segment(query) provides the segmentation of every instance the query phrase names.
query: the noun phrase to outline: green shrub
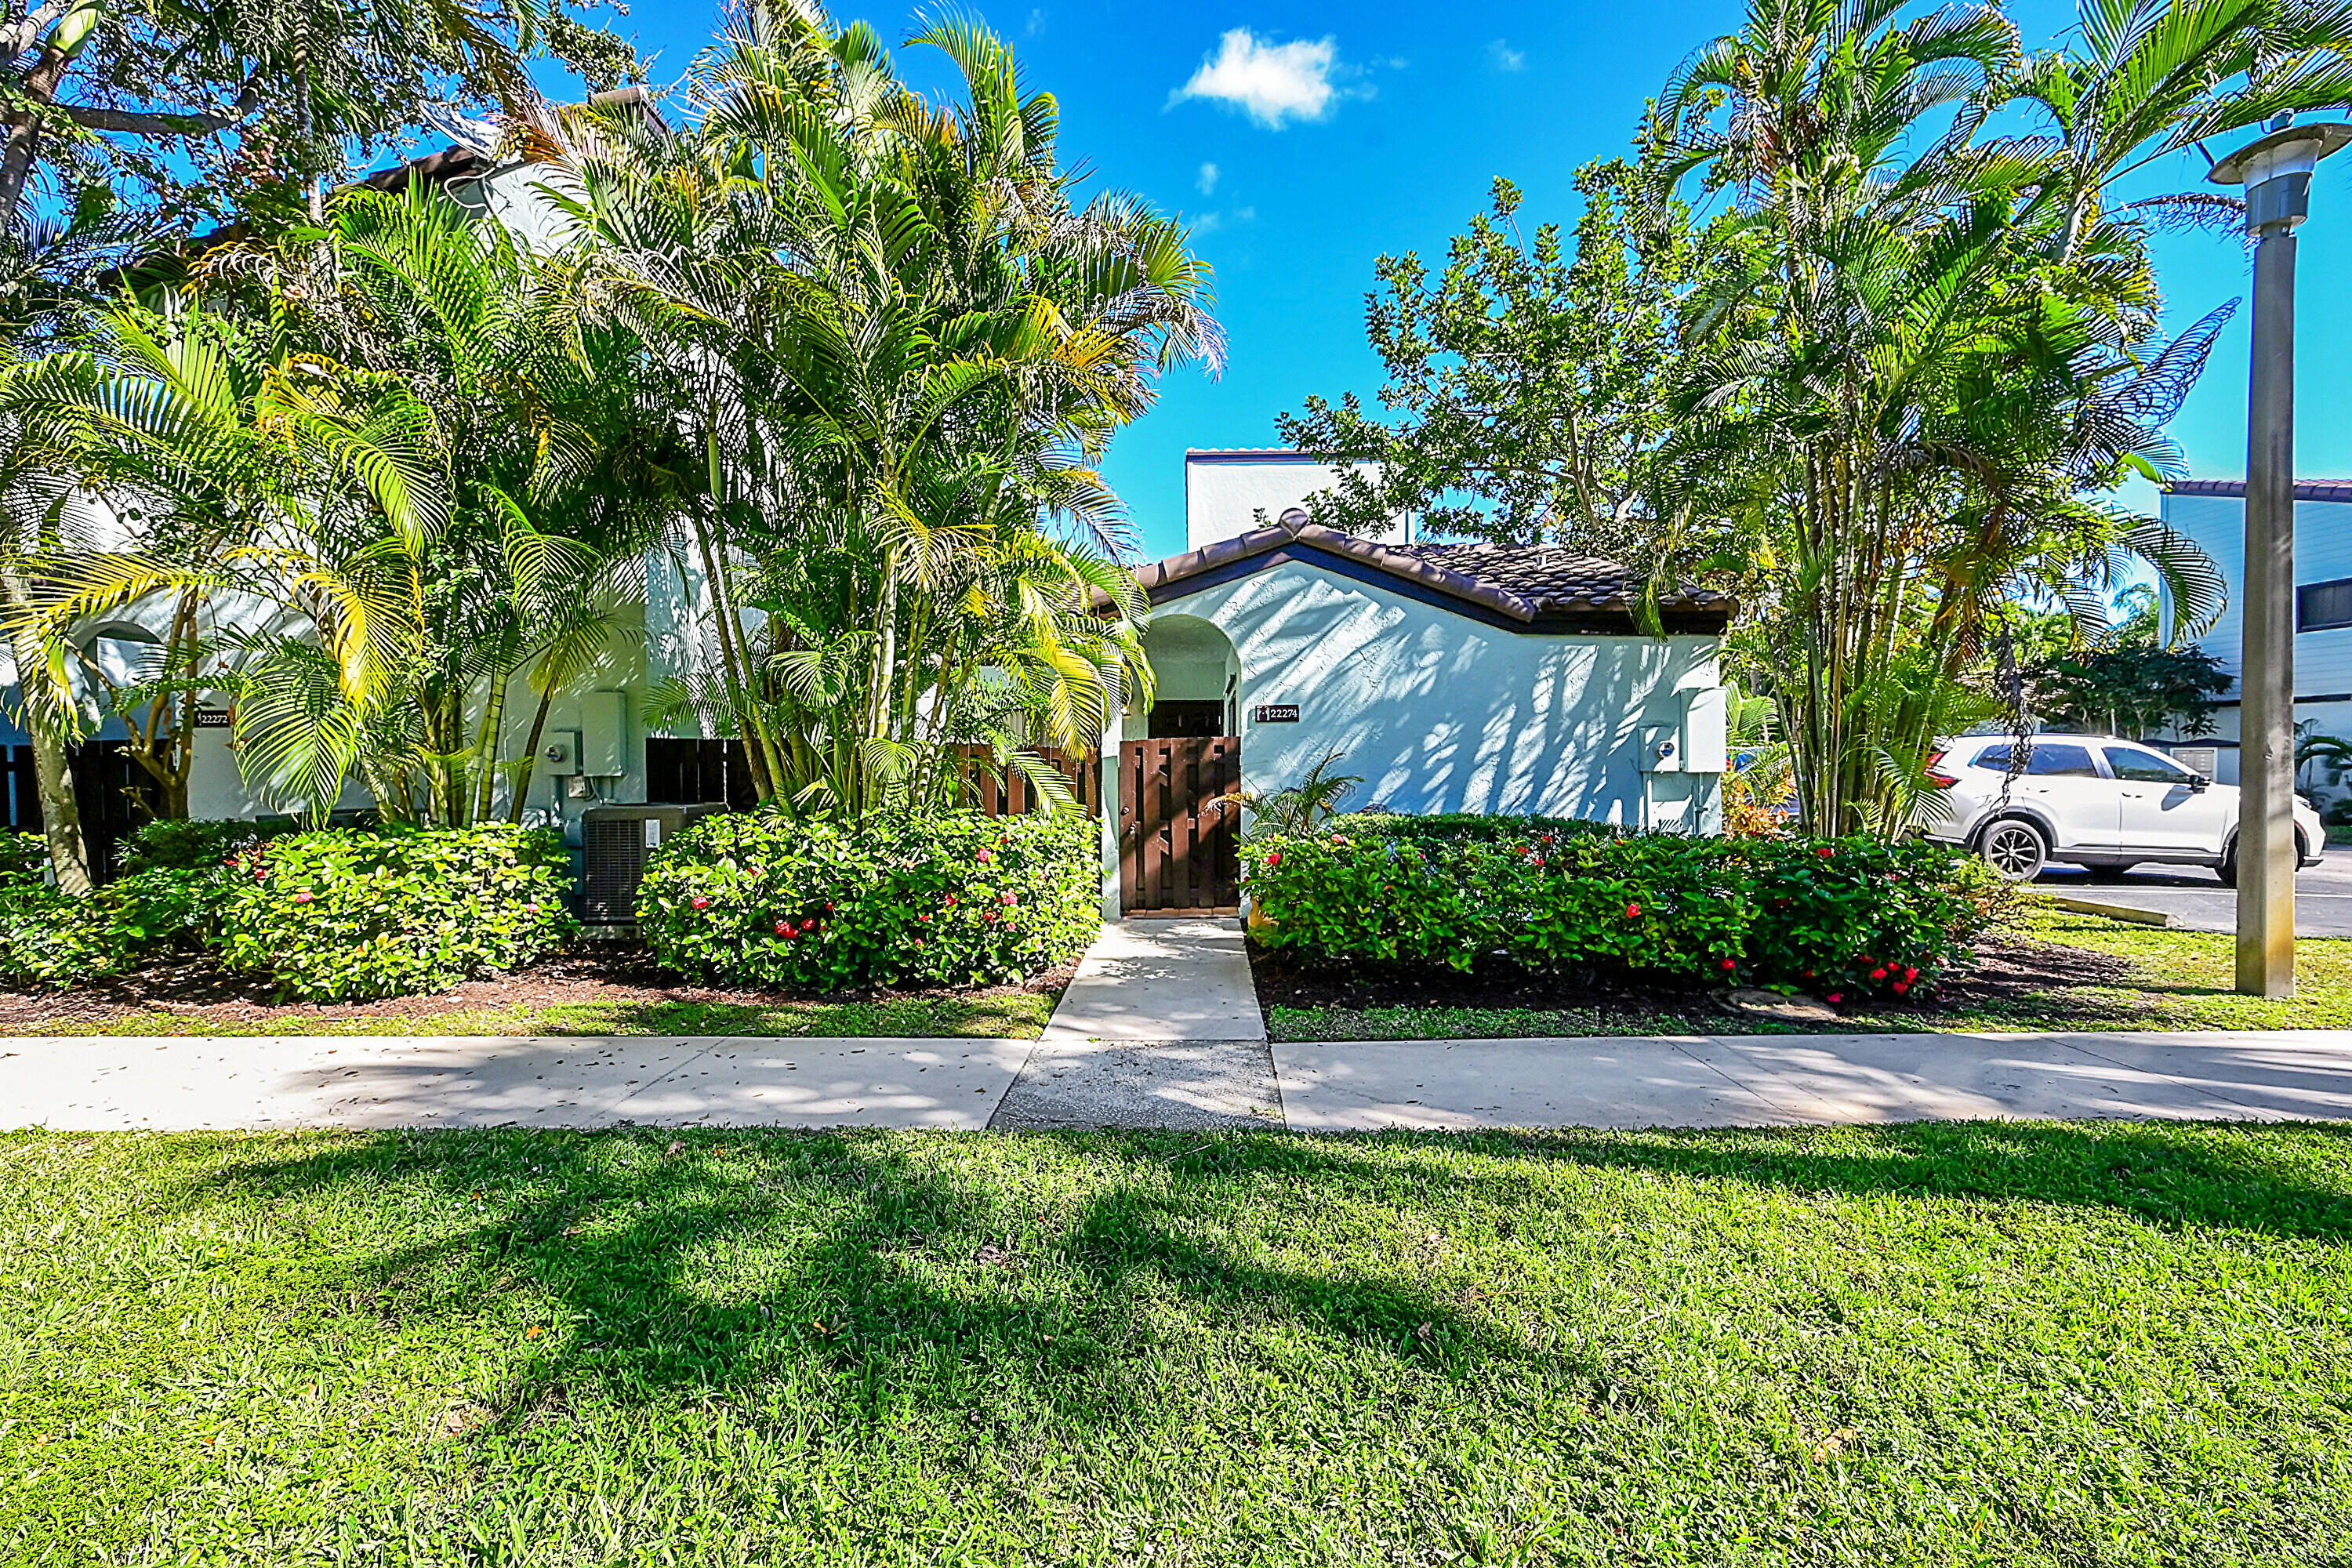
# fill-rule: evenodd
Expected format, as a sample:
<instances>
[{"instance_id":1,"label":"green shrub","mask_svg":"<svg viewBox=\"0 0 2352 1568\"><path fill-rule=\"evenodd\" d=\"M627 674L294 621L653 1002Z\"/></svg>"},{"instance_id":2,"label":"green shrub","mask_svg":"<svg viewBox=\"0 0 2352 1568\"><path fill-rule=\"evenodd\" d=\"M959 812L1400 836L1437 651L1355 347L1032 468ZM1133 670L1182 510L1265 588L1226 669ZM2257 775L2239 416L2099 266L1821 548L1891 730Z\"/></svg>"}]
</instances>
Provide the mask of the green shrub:
<instances>
[{"instance_id":1,"label":"green shrub","mask_svg":"<svg viewBox=\"0 0 2352 1568\"><path fill-rule=\"evenodd\" d=\"M564 903L570 871L561 837L553 832L496 824L455 830L401 828L300 832L257 843L234 854L215 942L228 968L271 976L282 995L307 1001L352 1000L436 991L472 976L517 967L557 949L577 928Z\"/></svg>"},{"instance_id":2,"label":"green shrub","mask_svg":"<svg viewBox=\"0 0 2352 1568\"><path fill-rule=\"evenodd\" d=\"M1439 819L1437 830L1370 815L1340 819L1331 835L1265 840L1244 845L1244 887L1257 914L1260 942L1311 960L1469 969L1484 957L1500 956L1537 973L1609 971L1662 979L1801 985L1838 995L1874 990L1901 995L1931 986L1986 921L1996 883L1975 859L1928 843L1703 838L1527 818Z\"/></svg>"},{"instance_id":3,"label":"green shrub","mask_svg":"<svg viewBox=\"0 0 2352 1568\"><path fill-rule=\"evenodd\" d=\"M126 877L163 870L210 870L223 866L232 855L267 837L284 836L295 828L247 819L182 819L152 821L137 827L123 841L122 868Z\"/></svg>"},{"instance_id":4,"label":"green shrub","mask_svg":"<svg viewBox=\"0 0 2352 1568\"><path fill-rule=\"evenodd\" d=\"M1073 815L1013 816L883 815L850 824L795 822L773 814L727 814L708 817L669 841L652 858L635 906L641 933L662 965L680 973L737 984L824 991L876 984L967 985L1007 982L1041 973L1078 955L1099 927L1097 824Z\"/></svg>"},{"instance_id":5,"label":"green shrub","mask_svg":"<svg viewBox=\"0 0 2352 1568\"><path fill-rule=\"evenodd\" d=\"M0 834L0 984L18 988L63 988L117 973L132 961L139 943L119 926L117 903L104 890L87 898L70 898L56 890L46 879L48 856L44 839L29 834Z\"/></svg>"},{"instance_id":6,"label":"green shrub","mask_svg":"<svg viewBox=\"0 0 2352 1568\"><path fill-rule=\"evenodd\" d=\"M1857 994L1906 994L1929 987L1968 952L1970 940L1984 929L1994 908L2012 891L1981 858L1921 838L1893 845L1873 839L1764 838L1737 840L1757 891L1756 921L1748 942L1759 979L1798 985L1837 1000Z\"/></svg>"}]
</instances>

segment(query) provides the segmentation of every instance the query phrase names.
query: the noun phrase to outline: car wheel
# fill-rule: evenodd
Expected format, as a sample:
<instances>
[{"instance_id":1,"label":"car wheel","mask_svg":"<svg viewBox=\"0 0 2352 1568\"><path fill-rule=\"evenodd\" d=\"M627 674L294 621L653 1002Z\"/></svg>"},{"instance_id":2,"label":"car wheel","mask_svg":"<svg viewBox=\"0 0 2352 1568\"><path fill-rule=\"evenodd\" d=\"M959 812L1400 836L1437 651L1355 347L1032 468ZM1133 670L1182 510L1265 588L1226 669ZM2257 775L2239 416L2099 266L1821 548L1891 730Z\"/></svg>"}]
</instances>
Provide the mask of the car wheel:
<instances>
[{"instance_id":1,"label":"car wheel","mask_svg":"<svg viewBox=\"0 0 2352 1568\"><path fill-rule=\"evenodd\" d=\"M2239 885L2237 838L2233 836L2222 859L2215 868L2217 878L2223 886L2234 889ZM2294 868L2299 872L2309 855L2307 839L2303 830L2297 826L2294 835Z\"/></svg>"},{"instance_id":2,"label":"car wheel","mask_svg":"<svg viewBox=\"0 0 2352 1568\"><path fill-rule=\"evenodd\" d=\"M2041 830L2032 822L2012 818L1997 821L1986 829L1979 841L1979 853L2003 878L2015 881L2028 881L2038 876L2049 862L2049 846Z\"/></svg>"}]
</instances>

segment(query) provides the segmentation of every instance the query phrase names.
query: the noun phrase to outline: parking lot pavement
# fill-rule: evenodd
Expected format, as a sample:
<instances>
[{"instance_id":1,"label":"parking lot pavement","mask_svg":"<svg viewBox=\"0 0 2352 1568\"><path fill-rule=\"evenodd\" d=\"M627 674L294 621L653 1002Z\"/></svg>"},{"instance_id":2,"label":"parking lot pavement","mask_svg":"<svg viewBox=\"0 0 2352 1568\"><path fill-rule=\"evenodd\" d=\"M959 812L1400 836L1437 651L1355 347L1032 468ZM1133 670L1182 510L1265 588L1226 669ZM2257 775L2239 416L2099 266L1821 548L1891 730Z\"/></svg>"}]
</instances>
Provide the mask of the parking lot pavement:
<instances>
[{"instance_id":1,"label":"parking lot pavement","mask_svg":"<svg viewBox=\"0 0 2352 1568\"><path fill-rule=\"evenodd\" d=\"M2063 866L2046 871L2035 885L2052 892L2077 896L2171 915L2176 926L2190 930L2227 932L2235 930L2236 895L2204 868L2147 866L2134 868L2116 881L2096 882L2077 868ZM2302 871L2297 877L2297 933L2305 937L2352 937L2352 849L2336 848L2324 852L2322 865Z\"/></svg>"}]
</instances>

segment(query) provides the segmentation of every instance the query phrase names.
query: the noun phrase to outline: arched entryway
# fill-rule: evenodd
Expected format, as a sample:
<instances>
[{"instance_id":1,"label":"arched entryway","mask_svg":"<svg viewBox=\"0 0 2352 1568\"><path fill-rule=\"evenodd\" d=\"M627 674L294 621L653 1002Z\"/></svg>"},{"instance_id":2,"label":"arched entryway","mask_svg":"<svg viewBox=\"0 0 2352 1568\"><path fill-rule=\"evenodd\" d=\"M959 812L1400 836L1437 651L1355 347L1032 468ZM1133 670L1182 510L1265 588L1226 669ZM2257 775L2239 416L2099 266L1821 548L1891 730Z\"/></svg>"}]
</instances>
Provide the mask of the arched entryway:
<instances>
[{"instance_id":1,"label":"arched entryway","mask_svg":"<svg viewBox=\"0 0 2352 1568\"><path fill-rule=\"evenodd\" d=\"M1241 786L1241 742L1238 736L1239 659L1223 629L1195 616L1156 615L1146 630L1145 649L1156 679L1150 707L1129 714L1120 752L1118 816L1121 908L1130 915L1171 915L1231 911L1238 909L1238 810L1229 799Z\"/></svg>"}]
</instances>

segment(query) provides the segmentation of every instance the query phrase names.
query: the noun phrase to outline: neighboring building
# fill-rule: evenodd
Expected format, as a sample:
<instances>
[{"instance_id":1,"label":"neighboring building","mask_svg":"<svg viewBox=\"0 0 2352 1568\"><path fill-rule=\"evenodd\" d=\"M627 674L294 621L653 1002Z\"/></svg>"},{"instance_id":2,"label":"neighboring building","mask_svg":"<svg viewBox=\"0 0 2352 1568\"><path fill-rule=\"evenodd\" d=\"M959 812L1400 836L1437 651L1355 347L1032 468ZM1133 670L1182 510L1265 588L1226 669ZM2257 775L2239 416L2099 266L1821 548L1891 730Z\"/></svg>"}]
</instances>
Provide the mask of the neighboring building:
<instances>
[{"instance_id":1,"label":"neighboring building","mask_svg":"<svg viewBox=\"0 0 2352 1568\"><path fill-rule=\"evenodd\" d=\"M2312 733L2352 738L2352 480L2305 480L2295 485L2296 634L2294 640L2296 721ZM2228 604L2216 624L2199 641L2235 680L2241 670L2245 483L2242 480L2181 480L2171 485L2162 497L2161 516L2169 526L2201 547L2221 568L2227 585ZM2234 784L2238 778L2238 691L2233 685L2215 716L2216 734L2182 743L2214 746L2220 782ZM2298 786L2325 800L2345 794L2344 782L2307 770Z\"/></svg>"},{"instance_id":2,"label":"neighboring building","mask_svg":"<svg viewBox=\"0 0 2352 1568\"><path fill-rule=\"evenodd\" d=\"M1188 449L1185 472L1187 550L1192 550L1280 522L1291 512L1304 514L1307 499L1317 492L1338 488L1343 469L1297 450L1275 449ZM1418 518L1409 511L1391 519L1378 537L1385 542L1411 542L1417 537ZM1378 466L1364 465L1376 480Z\"/></svg>"}]
</instances>

